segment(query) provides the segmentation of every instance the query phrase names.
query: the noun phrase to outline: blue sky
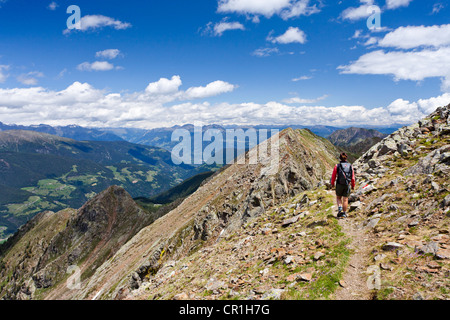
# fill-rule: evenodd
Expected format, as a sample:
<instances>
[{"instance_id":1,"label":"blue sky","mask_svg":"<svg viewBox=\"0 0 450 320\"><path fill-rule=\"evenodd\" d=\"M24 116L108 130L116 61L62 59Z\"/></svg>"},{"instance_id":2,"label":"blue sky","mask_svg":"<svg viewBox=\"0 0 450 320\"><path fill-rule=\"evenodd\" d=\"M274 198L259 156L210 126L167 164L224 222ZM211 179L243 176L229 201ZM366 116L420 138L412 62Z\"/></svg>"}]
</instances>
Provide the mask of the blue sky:
<instances>
[{"instance_id":1,"label":"blue sky","mask_svg":"<svg viewBox=\"0 0 450 320\"><path fill-rule=\"evenodd\" d=\"M438 106L450 103L450 1L402 0L202 0L128 1L104 0L96 1L0 0L0 121L7 123L98 126L157 127L195 122L226 124L291 124L347 126L354 125L388 125L394 123L409 124L430 113ZM67 30L66 22L70 15L66 11L71 4L81 8L81 30ZM376 8L380 10L381 24L378 30L368 30L367 21Z\"/></svg>"}]
</instances>

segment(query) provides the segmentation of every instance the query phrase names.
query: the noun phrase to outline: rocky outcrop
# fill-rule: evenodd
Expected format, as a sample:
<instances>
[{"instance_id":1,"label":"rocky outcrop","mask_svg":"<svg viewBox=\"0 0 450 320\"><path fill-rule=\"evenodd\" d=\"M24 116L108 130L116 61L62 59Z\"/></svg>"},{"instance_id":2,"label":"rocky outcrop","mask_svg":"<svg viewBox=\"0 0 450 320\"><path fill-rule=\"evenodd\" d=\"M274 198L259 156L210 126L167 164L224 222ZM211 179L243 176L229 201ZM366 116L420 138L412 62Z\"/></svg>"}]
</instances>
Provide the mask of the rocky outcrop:
<instances>
[{"instance_id":1,"label":"rocky outcrop","mask_svg":"<svg viewBox=\"0 0 450 320\"><path fill-rule=\"evenodd\" d=\"M17 292L17 288L10 290L12 295L17 294L16 298L34 298L35 292L44 290L49 293L39 297L49 299L64 299L70 297L70 291L62 280L66 278L68 270L78 270L81 282L89 278L104 262L110 258L129 240L143 228L150 224L155 219L152 215L146 212L134 202L130 195L122 187L112 186L85 204L80 210L65 221L64 226L59 229L57 233L52 236L47 243L42 243L40 247L40 253L35 256L33 267L28 269L23 276L27 284ZM17 251L17 243L12 249ZM8 261L7 256L3 261ZM25 236L31 233L27 232Z\"/></svg>"},{"instance_id":2,"label":"rocky outcrop","mask_svg":"<svg viewBox=\"0 0 450 320\"><path fill-rule=\"evenodd\" d=\"M27 300L35 297L36 286L31 277L35 271L39 262L49 245L56 236L66 225L69 220L75 216L77 210L67 209L57 213L51 212L44 212L37 215L25 225L19 229L19 231L2 246L2 251L0 259L0 291L0 299Z\"/></svg>"},{"instance_id":3,"label":"rocky outcrop","mask_svg":"<svg viewBox=\"0 0 450 320\"><path fill-rule=\"evenodd\" d=\"M421 149L425 148L424 144L418 147L417 143L430 144L446 136L450 135L450 105L448 106L439 108L433 113L426 118L411 126L405 127L390 135L374 146L354 163L354 167L360 174L362 178L368 180L388 171L391 164L390 160L408 156L418 156ZM448 164L450 160L450 146L444 145L441 149L435 150L414 167L407 170L404 175L435 172L437 170L447 170ZM448 170L444 172L448 174Z\"/></svg>"},{"instance_id":4,"label":"rocky outcrop","mask_svg":"<svg viewBox=\"0 0 450 320\"><path fill-rule=\"evenodd\" d=\"M70 221L65 229L55 237L42 258L33 277L37 288L45 288L56 285L64 276L70 266L80 267L81 281L89 278L104 262L110 258L129 240L144 227L153 222L152 216L136 204L128 193L122 187L112 186L84 205L79 211L76 217ZM47 298L57 297L59 293L57 288Z\"/></svg>"},{"instance_id":5,"label":"rocky outcrop","mask_svg":"<svg viewBox=\"0 0 450 320\"><path fill-rule=\"evenodd\" d=\"M419 160L418 164L410 168L405 171L405 175L431 174L437 172L441 172L449 176L450 174L450 144L445 146L431 152L425 157Z\"/></svg>"},{"instance_id":6,"label":"rocky outcrop","mask_svg":"<svg viewBox=\"0 0 450 320\"><path fill-rule=\"evenodd\" d=\"M413 159L418 159L417 163L402 170L402 176L430 175L431 174L448 176L450 173L450 144L444 142L450 135L449 124L450 114L450 105L448 106L439 108L429 116L410 126L404 127L384 139L379 143L375 145L354 163L354 167L360 187L350 196L350 202L355 202L377 190L376 184L379 179L391 173L392 168L398 168L399 164L404 160ZM394 186L399 183L401 178L396 178L386 183L385 187L390 186ZM439 142L439 147L434 148ZM427 148L431 148L428 153ZM428 183L432 183L431 179Z\"/></svg>"}]
</instances>

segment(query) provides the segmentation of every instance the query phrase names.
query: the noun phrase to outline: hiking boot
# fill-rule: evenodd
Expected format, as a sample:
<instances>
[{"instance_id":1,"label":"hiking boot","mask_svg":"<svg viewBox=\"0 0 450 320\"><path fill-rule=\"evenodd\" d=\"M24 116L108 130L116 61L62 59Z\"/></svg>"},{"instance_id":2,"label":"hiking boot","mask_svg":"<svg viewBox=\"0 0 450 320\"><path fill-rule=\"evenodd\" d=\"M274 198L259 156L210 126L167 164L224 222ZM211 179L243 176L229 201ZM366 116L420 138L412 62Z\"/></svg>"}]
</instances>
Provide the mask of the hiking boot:
<instances>
[{"instance_id":1,"label":"hiking boot","mask_svg":"<svg viewBox=\"0 0 450 320\"><path fill-rule=\"evenodd\" d=\"M347 218L347 216L345 212L340 211L337 216L337 218L343 218L341 219L346 218Z\"/></svg>"}]
</instances>

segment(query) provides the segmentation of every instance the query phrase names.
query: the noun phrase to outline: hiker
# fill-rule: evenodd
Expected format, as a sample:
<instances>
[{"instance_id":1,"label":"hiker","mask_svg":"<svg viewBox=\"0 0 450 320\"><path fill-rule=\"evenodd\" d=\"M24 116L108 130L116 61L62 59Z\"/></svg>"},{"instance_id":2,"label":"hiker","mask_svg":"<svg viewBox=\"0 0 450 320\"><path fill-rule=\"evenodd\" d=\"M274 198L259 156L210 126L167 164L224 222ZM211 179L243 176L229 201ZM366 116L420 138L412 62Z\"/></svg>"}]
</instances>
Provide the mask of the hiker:
<instances>
[{"instance_id":1,"label":"hiker","mask_svg":"<svg viewBox=\"0 0 450 320\"><path fill-rule=\"evenodd\" d=\"M349 195L350 197L351 190L355 188L355 176L354 172L353 167L348 161L347 163L348 156L345 152L340 155L340 163L335 166L332 176L331 180L331 184L332 188L336 185L336 192L338 208L338 218L347 218L348 201Z\"/></svg>"}]
</instances>

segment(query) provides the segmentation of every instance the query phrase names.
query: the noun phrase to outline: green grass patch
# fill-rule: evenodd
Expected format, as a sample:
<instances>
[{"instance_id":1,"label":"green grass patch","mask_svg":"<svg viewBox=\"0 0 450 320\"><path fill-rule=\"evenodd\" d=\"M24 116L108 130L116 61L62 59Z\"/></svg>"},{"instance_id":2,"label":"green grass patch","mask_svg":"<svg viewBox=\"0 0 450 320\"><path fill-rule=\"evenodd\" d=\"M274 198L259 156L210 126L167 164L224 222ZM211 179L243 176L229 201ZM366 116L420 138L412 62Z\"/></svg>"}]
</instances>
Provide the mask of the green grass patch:
<instances>
[{"instance_id":1,"label":"green grass patch","mask_svg":"<svg viewBox=\"0 0 450 320\"><path fill-rule=\"evenodd\" d=\"M388 287L384 288L380 289L382 290L377 291L376 295L376 299L379 300L388 300L390 295L394 292L394 289L391 287Z\"/></svg>"},{"instance_id":2,"label":"green grass patch","mask_svg":"<svg viewBox=\"0 0 450 320\"><path fill-rule=\"evenodd\" d=\"M299 282L292 288L290 288L284 298L291 300L311 300L330 299L332 295L338 287L349 261L352 251L346 247L352 241L344 232L336 219L330 216L331 212L331 208L334 204L334 197L326 193L324 189L318 189L313 193L307 192L308 197L312 200L317 199L322 199L319 203L311 208L311 212L310 217L314 217L314 219L327 219L326 225L313 228L311 236L315 239L321 239L327 242L327 249L323 258L318 261L310 260L311 262L296 269L294 272L301 272L312 266L315 270L311 282Z\"/></svg>"}]
</instances>

